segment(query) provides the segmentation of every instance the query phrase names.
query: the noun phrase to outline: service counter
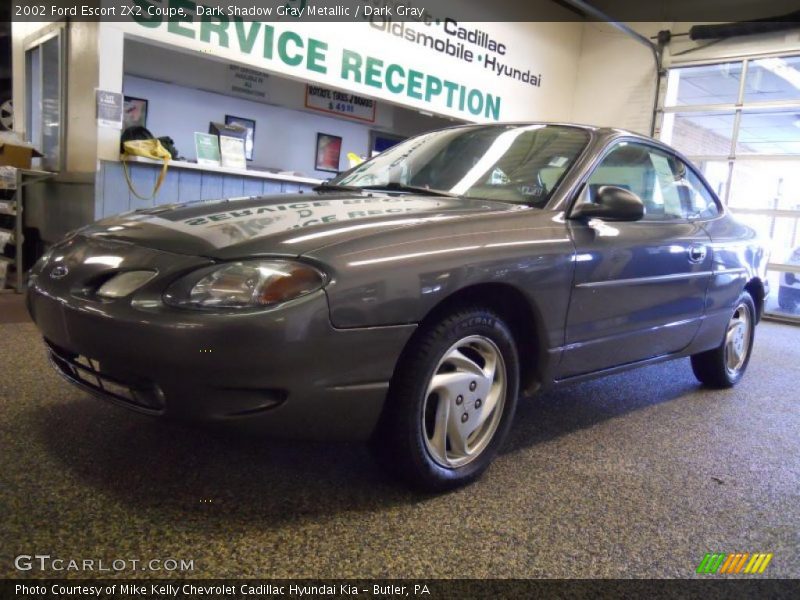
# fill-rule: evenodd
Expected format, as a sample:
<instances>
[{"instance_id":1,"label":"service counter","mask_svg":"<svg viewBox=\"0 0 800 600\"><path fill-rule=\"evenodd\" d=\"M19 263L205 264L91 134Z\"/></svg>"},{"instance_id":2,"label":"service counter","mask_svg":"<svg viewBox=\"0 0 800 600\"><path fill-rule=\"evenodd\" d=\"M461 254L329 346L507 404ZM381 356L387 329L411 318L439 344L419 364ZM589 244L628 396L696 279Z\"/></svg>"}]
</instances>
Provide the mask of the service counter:
<instances>
[{"instance_id":1,"label":"service counter","mask_svg":"<svg viewBox=\"0 0 800 600\"><path fill-rule=\"evenodd\" d=\"M262 195L297 192L310 189L322 181L317 179L270 171L251 169L246 170L204 165L183 161L170 161L165 179L154 200L142 200L131 193L124 173L122 161L101 161L95 185L95 219L146 207L181 202L257 196ZM140 195L147 197L152 191L162 168L162 162L142 157L132 157L127 160L130 178L134 188Z\"/></svg>"}]
</instances>

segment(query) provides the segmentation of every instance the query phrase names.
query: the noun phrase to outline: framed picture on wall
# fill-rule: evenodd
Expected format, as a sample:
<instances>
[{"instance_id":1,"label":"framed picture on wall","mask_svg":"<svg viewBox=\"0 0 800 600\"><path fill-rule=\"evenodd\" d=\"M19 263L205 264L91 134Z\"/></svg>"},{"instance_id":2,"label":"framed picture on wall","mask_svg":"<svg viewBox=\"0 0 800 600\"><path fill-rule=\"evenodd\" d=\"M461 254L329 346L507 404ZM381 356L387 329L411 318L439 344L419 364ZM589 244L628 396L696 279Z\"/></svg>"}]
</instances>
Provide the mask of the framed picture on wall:
<instances>
[{"instance_id":1,"label":"framed picture on wall","mask_svg":"<svg viewBox=\"0 0 800 600\"><path fill-rule=\"evenodd\" d=\"M397 144L408 138L372 130L370 132L370 157L375 156Z\"/></svg>"},{"instance_id":2,"label":"framed picture on wall","mask_svg":"<svg viewBox=\"0 0 800 600\"><path fill-rule=\"evenodd\" d=\"M247 131L245 139L245 156L247 161L252 161L254 153L254 141L256 122L253 120L229 115L225 115L225 125L238 125L245 128Z\"/></svg>"},{"instance_id":3,"label":"framed picture on wall","mask_svg":"<svg viewBox=\"0 0 800 600\"><path fill-rule=\"evenodd\" d=\"M333 172L338 173L342 143L342 137L318 132L317 137L315 165L315 170Z\"/></svg>"},{"instance_id":4,"label":"framed picture on wall","mask_svg":"<svg viewBox=\"0 0 800 600\"><path fill-rule=\"evenodd\" d=\"M146 127L148 104L148 100L128 96L124 96L123 109L123 130L133 126Z\"/></svg>"}]
</instances>

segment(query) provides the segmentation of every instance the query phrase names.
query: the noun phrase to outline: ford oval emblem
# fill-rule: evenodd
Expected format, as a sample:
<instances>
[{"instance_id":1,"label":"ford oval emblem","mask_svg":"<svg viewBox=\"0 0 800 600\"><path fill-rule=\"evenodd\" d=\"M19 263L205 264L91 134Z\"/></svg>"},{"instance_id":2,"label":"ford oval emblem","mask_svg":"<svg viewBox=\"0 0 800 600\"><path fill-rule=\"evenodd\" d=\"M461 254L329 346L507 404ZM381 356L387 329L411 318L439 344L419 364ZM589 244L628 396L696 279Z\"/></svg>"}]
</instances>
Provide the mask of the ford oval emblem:
<instances>
[{"instance_id":1,"label":"ford oval emblem","mask_svg":"<svg viewBox=\"0 0 800 600\"><path fill-rule=\"evenodd\" d=\"M50 277L54 279L60 279L64 277L69 273L69 269L64 265L56 265L50 272Z\"/></svg>"}]
</instances>

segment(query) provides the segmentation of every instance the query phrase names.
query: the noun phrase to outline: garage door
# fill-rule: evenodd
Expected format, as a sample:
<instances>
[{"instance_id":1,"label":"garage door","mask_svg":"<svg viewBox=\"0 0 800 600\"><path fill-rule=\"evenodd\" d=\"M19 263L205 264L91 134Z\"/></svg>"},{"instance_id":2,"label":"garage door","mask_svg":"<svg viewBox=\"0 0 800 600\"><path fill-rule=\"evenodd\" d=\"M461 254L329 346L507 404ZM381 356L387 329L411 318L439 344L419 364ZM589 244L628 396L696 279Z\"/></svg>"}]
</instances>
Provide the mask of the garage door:
<instances>
[{"instance_id":1,"label":"garage door","mask_svg":"<svg viewBox=\"0 0 800 600\"><path fill-rule=\"evenodd\" d=\"M771 243L771 259L768 270L771 292L766 308L767 313L800 322L800 56L764 56L713 64L699 64L669 69L660 138L685 153L699 166L720 197L732 211L760 232Z\"/></svg>"}]
</instances>

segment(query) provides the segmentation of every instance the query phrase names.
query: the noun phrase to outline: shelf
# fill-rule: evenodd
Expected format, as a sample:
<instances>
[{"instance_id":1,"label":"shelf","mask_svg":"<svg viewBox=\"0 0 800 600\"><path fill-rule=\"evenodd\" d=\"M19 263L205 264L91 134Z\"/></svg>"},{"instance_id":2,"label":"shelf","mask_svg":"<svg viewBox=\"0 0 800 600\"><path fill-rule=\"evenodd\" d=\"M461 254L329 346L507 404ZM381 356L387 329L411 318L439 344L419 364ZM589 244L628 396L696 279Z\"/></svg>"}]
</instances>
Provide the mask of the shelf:
<instances>
[{"instance_id":1,"label":"shelf","mask_svg":"<svg viewBox=\"0 0 800 600\"><path fill-rule=\"evenodd\" d=\"M239 169L217 166L202 165L193 162L173 160L169 162L169 169L182 169L234 175L294 183L301 183L313 185L319 184L322 180L314 178L303 177L275 172L244 169ZM152 165L162 167L164 162L138 156L126 157L125 162Z\"/></svg>"},{"instance_id":2,"label":"shelf","mask_svg":"<svg viewBox=\"0 0 800 600\"><path fill-rule=\"evenodd\" d=\"M12 198L0 200L0 215L9 215L14 217L15 230L4 228L0 231L10 232L13 236L9 243L13 243L16 250L14 259L4 255L0 255L0 262L6 265L5 285L13 288L18 293L22 293L24 284L24 278L22 221L25 204L25 191L28 186L53 177L55 173L32 169L16 169L15 178L15 184ZM16 273L16 276L9 276L9 273ZM5 250L6 243L1 249Z\"/></svg>"}]
</instances>

